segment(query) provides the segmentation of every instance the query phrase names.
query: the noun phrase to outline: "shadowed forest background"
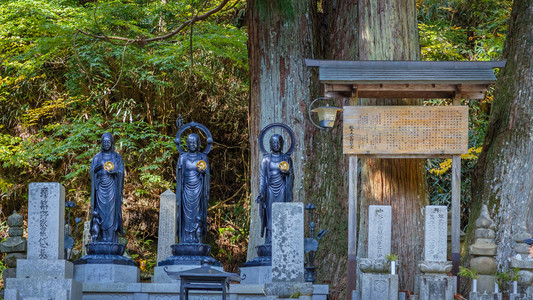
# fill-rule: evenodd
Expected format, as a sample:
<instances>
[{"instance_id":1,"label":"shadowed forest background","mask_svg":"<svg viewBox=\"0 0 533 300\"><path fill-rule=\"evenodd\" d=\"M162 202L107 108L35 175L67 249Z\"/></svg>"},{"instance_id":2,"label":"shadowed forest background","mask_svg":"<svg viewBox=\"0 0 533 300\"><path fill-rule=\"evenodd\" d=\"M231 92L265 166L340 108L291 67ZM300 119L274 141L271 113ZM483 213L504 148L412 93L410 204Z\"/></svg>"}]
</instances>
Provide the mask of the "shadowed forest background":
<instances>
[{"instance_id":1,"label":"shadowed forest background","mask_svg":"<svg viewBox=\"0 0 533 300\"><path fill-rule=\"evenodd\" d=\"M246 2L230 0L219 12L182 30L172 37L148 43L109 39L105 36L118 36L142 40L172 32L186 21L219 5L221 1L125 0L121 1L25 0L14 1L0 0L0 241L7 237L6 219L15 209L27 219L27 195L29 182L61 182L66 188L66 201L75 201L74 215L88 221L90 210L90 160L100 149L99 140L103 132L112 132L116 142L116 151L122 155L125 165L125 179L123 212L128 251L146 274L150 273L156 260L159 195L168 189L175 190L175 167L178 155L173 141L177 131L176 120L181 114L184 123L194 121L207 125L216 141L209 156L211 163L211 193L208 214L208 243L212 245L212 256L221 261L226 271L235 272L246 260L250 218L250 142L255 143L256 137L249 137L249 84L246 17ZM418 24L422 60L500 60L502 56L512 4L511 0L417 0ZM469 222L471 174L483 144L492 102L492 92L484 100L469 101L470 119L470 152L462 157L462 229ZM451 197L450 160L427 160L427 178L431 204L448 205ZM346 244L338 244L337 236L346 234L346 220L339 220L322 241L317 260L319 264L330 248L345 252ZM341 295L345 278L319 271L318 282L330 284L333 296ZM326 214L319 209L316 218L319 229ZM324 1L315 1L319 17L327 13L321 10ZM433 99L425 105L439 105L448 100ZM75 249L81 249L81 229L76 238ZM287 1L275 0L282 10ZM104 37L95 38L77 30Z\"/></svg>"}]
</instances>

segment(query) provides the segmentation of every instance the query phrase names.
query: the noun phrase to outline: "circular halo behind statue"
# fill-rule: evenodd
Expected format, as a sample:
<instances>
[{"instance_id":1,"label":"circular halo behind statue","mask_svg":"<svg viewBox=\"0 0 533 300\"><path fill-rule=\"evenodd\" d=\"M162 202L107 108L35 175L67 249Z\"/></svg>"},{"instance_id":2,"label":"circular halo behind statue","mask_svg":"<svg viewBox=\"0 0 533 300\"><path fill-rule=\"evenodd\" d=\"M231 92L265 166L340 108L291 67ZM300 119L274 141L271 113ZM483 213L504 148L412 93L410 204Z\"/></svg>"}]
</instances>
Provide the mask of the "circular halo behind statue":
<instances>
[{"instance_id":1,"label":"circular halo behind statue","mask_svg":"<svg viewBox=\"0 0 533 300\"><path fill-rule=\"evenodd\" d=\"M270 153L264 148L264 139L265 135L268 131L273 129L277 127L280 128L284 129L289 135L291 139L291 143L289 149L285 154L290 156L294 151L296 138L294 132L290 127L285 124L281 123L273 123L264 127L261 131L258 138L259 146L260 149L263 155Z\"/></svg>"},{"instance_id":2,"label":"circular halo behind statue","mask_svg":"<svg viewBox=\"0 0 533 300\"><path fill-rule=\"evenodd\" d=\"M207 140L206 138L207 145L203 152L202 153L206 155L211 151L212 146L214 142L211 133L207 127L202 124L194 122L190 122L180 127L176 136L175 142L177 146L177 149L180 155L183 155L186 151L185 152L181 146L180 147L181 138L184 132L188 129L193 129L197 128L204 132L205 136L206 134ZM179 127L179 123L178 121L178 125Z\"/></svg>"}]
</instances>

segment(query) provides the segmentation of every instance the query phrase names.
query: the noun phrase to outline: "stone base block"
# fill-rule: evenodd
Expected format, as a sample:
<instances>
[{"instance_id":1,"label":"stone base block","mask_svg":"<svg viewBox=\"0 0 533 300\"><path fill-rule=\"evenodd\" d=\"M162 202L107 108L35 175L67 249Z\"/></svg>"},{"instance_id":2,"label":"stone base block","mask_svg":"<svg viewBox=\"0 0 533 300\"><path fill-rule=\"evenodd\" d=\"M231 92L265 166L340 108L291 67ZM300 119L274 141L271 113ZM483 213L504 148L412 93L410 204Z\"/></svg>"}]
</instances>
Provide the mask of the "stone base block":
<instances>
[{"instance_id":1,"label":"stone base block","mask_svg":"<svg viewBox=\"0 0 533 300\"><path fill-rule=\"evenodd\" d=\"M509 297L510 300L533 300L533 295L519 294L510 294Z\"/></svg>"},{"instance_id":2,"label":"stone base block","mask_svg":"<svg viewBox=\"0 0 533 300\"><path fill-rule=\"evenodd\" d=\"M502 300L502 294L500 293L482 293L484 294L479 293L475 293L471 292L469 295L469 300Z\"/></svg>"},{"instance_id":3,"label":"stone base block","mask_svg":"<svg viewBox=\"0 0 533 300\"><path fill-rule=\"evenodd\" d=\"M496 281L496 276L486 275L479 275L477 281L477 293L479 294L483 294L488 293L486 294L491 294L494 292L494 288Z\"/></svg>"},{"instance_id":4,"label":"stone base block","mask_svg":"<svg viewBox=\"0 0 533 300\"><path fill-rule=\"evenodd\" d=\"M398 300L398 289L399 279L398 275L365 273L361 273L361 299L370 300L386 299L393 300Z\"/></svg>"},{"instance_id":5,"label":"stone base block","mask_svg":"<svg viewBox=\"0 0 533 300\"><path fill-rule=\"evenodd\" d=\"M453 300L455 294L457 290L457 281L455 276L439 275L421 275L418 277L419 291L419 299L422 300L436 299L449 300Z\"/></svg>"},{"instance_id":6,"label":"stone base block","mask_svg":"<svg viewBox=\"0 0 533 300\"><path fill-rule=\"evenodd\" d=\"M531 270L533 269L533 259L519 259L515 257L512 257L511 260L511 267L513 268L517 268Z\"/></svg>"},{"instance_id":7,"label":"stone base block","mask_svg":"<svg viewBox=\"0 0 533 300\"><path fill-rule=\"evenodd\" d=\"M77 300L82 299L82 284L76 280L70 279L46 279L40 278L36 280L31 278L10 278L6 280L5 300L31 299L32 298L37 299L72 300Z\"/></svg>"},{"instance_id":8,"label":"stone base block","mask_svg":"<svg viewBox=\"0 0 533 300\"><path fill-rule=\"evenodd\" d=\"M202 266L198 264L193 264L191 265L178 265L158 266L154 267L154 275L152 278L152 283L171 283L180 282L177 280L175 280L169 277L165 271L165 267L170 272L180 272L188 270L195 269ZM220 271L224 271L221 266L209 266L212 268Z\"/></svg>"},{"instance_id":9,"label":"stone base block","mask_svg":"<svg viewBox=\"0 0 533 300\"><path fill-rule=\"evenodd\" d=\"M79 265L75 265L74 270L74 279L84 283L134 283L139 282L140 276L139 268L135 266L111 264L81 264Z\"/></svg>"},{"instance_id":10,"label":"stone base block","mask_svg":"<svg viewBox=\"0 0 533 300\"><path fill-rule=\"evenodd\" d=\"M71 262L64 260L42 260L24 259L22 260L18 260L17 265L17 269L16 273L18 278L46 279L73 279L73 265Z\"/></svg>"},{"instance_id":11,"label":"stone base block","mask_svg":"<svg viewBox=\"0 0 533 300\"><path fill-rule=\"evenodd\" d=\"M254 266L252 267L244 267L240 268L240 274L241 284L264 284L272 282L272 266Z\"/></svg>"}]
</instances>

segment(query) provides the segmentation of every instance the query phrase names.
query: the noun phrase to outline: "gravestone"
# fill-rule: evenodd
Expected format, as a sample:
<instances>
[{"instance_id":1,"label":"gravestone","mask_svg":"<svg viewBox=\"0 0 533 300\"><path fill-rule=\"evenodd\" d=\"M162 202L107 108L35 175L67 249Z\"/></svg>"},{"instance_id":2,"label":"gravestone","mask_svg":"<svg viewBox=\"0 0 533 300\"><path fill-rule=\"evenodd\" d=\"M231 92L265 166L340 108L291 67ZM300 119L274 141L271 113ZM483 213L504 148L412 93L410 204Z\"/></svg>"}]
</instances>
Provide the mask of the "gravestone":
<instances>
[{"instance_id":1,"label":"gravestone","mask_svg":"<svg viewBox=\"0 0 533 300\"><path fill-rule=\"evenodd\" d=\"M171 245L176 244L177 220L176 218L177 212L176 196L170 189L161 194L160 197L159 224L158 235L158 243L157 262L159 262L166 259L172 255Z\"/></svg>"},{"instance_id":2,"label":"gravestone","mask_svg":"<svg viewBox=\"0 0 533 300\"><path fill-rule=\"evenodd\" d=\"M28 217L28 246L27 259L18 260L16 278L9 278L6 282L6 300L16 299L16 297L26 298L37 297L57 299L59 295L68 295L66 299L81 299L82 287L81 283L73 279L73 264L64 259L64 215L65 209L64 202L65 194L64 187L58 183L30 183L29 188Z\"/></svg>"},{"instance_id":3,"label":"gravestone","mask_svg":"<svg viewBox=\"0 0 533 300\"><path fill-rule=\"evenodd\" d=\"M9 236L4 242L0 243L0 252L6 253L4 259L4 263L8 268L4 269L2 273L2 279L5 283L6 278L16 278L16 271L17 259L26 259L27 241L23 236L23 218L15 210L12 215L8 217L7 221L7 225L9 226L8 232Z\"/></svg>"},{"instance_id":4,"label":"gravestone","mask_svg":"<svg viewBox=\"0 0 533 300\"><path fill-rule=\"evenodd\" d=\"M447 261L447 228L448 214L446 206L431 206L429 205L425 207L424 248L424 261L419 263L419 269L424 274L417 277L420 300L421 299L438 299L449 300L453 299L457 289L457 284L456 277L446 275L451 271L452 265L451 261Z\"/></svg>"},{"instance_id":5,"label":"gravestone","mask_svg":"<svg viewBox=\"0 0 533 300\"><path fill-rule=\"evenodd\" d=\"M391 206L375 205L369 205L369 219L368 242L368 258L373 259L385 259L385 257L391 253L391 233L392 211Z\"/></svg>"},{"instance_id":6,"label":"gravestone","mask_svg":"<svg viewBox=\"0 0 533 300\"><path fill-rule=\"evenodd\" d=\"M304 282L304 210L303 203L299 202L289 203L283 203L273 203L272 210L272 282Z\"/></svg>"},{"instance_id":7,"label":"gravestone","mask_svg":"<svg viewBox=\"0 0 533 300\"><path fill-rule=\"evenodd\" d=\"M392 210L391 206L385 205L370 205L368 208L368 216L369 220L368 227L368 239L367 258L363 258L359 260L358 268L361 272L360 279L361 277L361 299L377 300L380 299L398 299L398 289L399 279L398 275L389 274L390 267L390 263L385 257L391 254L391 240ZM360 293L357 290L356 294Z\"/></svg>"},{"instance_id":8,"label":"gravestone","mask_svg":"<svg viewBox=\"0 0 533 300\"><path fill-rule=\"evenodd\" d=\"M446 261L447 247L447 206L426 206L425 212L425 231L424 240L425 238L424 247L424 259L427 261Z\"/></svg>"}]
</instances>

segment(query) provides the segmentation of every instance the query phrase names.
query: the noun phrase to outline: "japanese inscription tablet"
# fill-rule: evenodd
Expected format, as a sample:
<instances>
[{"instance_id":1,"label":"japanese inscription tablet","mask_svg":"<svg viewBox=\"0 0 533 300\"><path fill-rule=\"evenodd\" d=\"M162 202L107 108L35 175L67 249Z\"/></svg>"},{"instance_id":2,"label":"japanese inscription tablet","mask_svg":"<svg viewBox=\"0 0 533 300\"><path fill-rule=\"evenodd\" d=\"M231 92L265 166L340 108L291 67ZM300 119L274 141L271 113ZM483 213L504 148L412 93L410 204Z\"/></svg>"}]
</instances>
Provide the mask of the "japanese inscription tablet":
<instances>
[{"instance_id":1,"label":"japanese inscription tablet","mask_svg":"<svg viewBox=\"0 0 533 300\"><path fill-rule=\"evenodd\" d=\"M352 154L363 155L367 154L396 155L408 154L447 155L467 153L468 147L468 106L344 106L343 148L345 154Z\"/></svg>"}]
</instances>

